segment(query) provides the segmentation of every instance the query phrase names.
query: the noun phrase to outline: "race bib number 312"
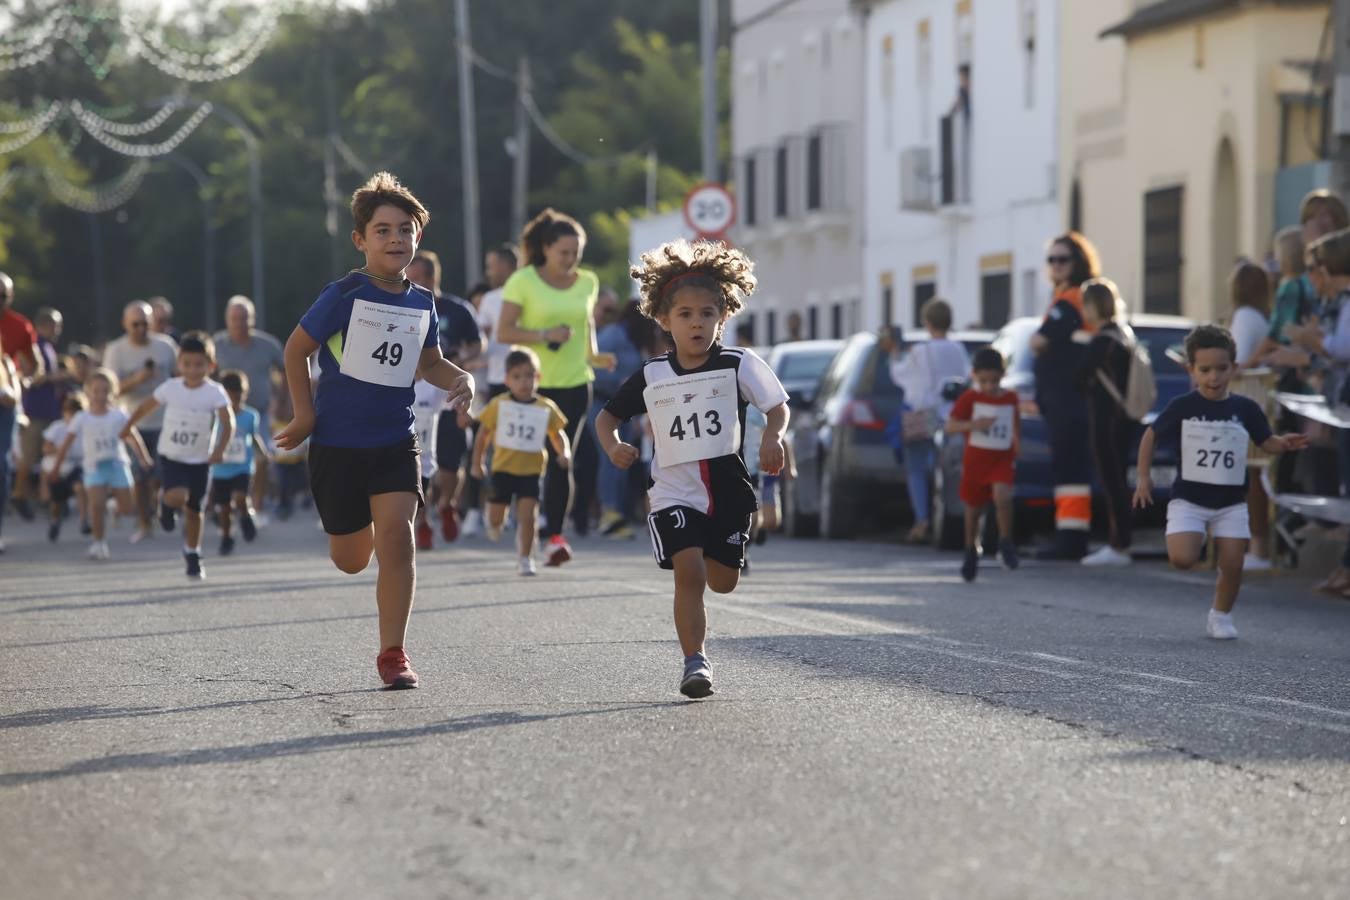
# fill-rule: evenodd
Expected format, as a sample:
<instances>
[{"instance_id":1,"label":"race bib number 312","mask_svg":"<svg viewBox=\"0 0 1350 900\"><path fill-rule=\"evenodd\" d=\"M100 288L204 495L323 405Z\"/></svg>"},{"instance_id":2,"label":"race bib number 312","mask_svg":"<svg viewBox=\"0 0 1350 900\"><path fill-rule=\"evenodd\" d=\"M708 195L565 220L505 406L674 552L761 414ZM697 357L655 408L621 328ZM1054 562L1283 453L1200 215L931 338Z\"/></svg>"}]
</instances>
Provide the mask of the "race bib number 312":
<instances>
[{"instance_id":1,"label":"race bib number 312","mask_svg":"<svg viewBox=\"0 0 1350 900\"><path fill-rule=\"evenodd\" d=\"M353 304L342 354L341 372L350 377L370 383L394 387L408 387L412 385L421 351L429 326L429 311L386 305L357 299Z\"/></svg>"}]
</instances>

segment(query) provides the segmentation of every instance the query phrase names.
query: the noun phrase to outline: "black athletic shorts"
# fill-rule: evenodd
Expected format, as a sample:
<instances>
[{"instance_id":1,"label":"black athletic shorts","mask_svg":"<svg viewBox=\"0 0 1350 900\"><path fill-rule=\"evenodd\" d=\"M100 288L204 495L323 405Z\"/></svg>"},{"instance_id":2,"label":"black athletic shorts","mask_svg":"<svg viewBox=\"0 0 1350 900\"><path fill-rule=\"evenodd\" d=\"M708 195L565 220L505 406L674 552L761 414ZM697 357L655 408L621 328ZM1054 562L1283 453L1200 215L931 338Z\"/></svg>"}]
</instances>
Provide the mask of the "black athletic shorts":
<instances>
[{"instance_id":1,"label":"black athletic shorts","mask_svg":"<svg viewBox=\"0 0 1350 900\"><path fill-rule=\"evenodd\" d=\"M49 495L52 502L63 505L69 501L74 495L75 484L82 482L82 470L81 466L76 466L69 475L49 484Z\"/></svg>"},{"instance_id":2,"label":"black athletic shorts","mask_svg":"<svg viewBox=\"0 0 1350 900\"><path fill-rule=\"evenodd\" d=\"M165 492L184 487L188 493L187 508L195 512L201 512L202 502L206 494L210 475L210 463L190 464L180 462L161 456L158 461L162 487Z\"/></svg>"},{"instance_id":3,"label":"black athletic shorts","mask_svg":"<svg viewBox=\"0 0 1350 900\"><path fill-rule=\"evenodd\" d=\"M311 441L308 457L311 491L325 531L332 535L350 534L366 528L372 521L369 497L375 494L405 492L417 495L419 507L426 502L422 489L418 442L414 434L396 444L373 448L351 448L324 446Z\"/></svg>"},{"instance_id":4,"label":"black athletic shorts","mask_svg":"<svg viewBox=\"0 0 1350 900\"><path fill-rule=\"evenodd\" d=\"M677 506L650 513L648 521L654 554L661 569L673 569L673 558L679 551L695 547L703 548L703 556L736 570L743 568L752 514L712 517L689 507Z\"/></svg>"},{"instance_id":5,"label":"black athletic shorts","mask_svg":"<svg viewBox=\"0 0 1350 900\"><path fill-rule=\"evenodd\" d=\"M250 476L245 473L224 479L212 478L211 497L212 506L231 506L235 494L249 494Z\"/></svg>"},{"instance_id":6,"label":"black athletic shorts","mask_svg":"<svg viewBox=\"0 0 1350 900\"><path fill-rule=\"evenodd\" d=\"M437 430L436 461L438 469L453 472L458 471L462 464L468 449L467 430L458 426L458 415L454 410L446 409L439 416Z\"/></svg>"},{"instance_id":7,"label":"black athletic shorts","mask_svg":"<svg viewBox=\"0 0 1350 900\"><path fill-rule=\"evenodd\" d=\"M518 499L527 498L538 500L540 496L541 476L524 476L501 472L493 472L491 476L492 492L490 502L497 504L509 504L513 496Z\"/></svg>"}]
</instances>

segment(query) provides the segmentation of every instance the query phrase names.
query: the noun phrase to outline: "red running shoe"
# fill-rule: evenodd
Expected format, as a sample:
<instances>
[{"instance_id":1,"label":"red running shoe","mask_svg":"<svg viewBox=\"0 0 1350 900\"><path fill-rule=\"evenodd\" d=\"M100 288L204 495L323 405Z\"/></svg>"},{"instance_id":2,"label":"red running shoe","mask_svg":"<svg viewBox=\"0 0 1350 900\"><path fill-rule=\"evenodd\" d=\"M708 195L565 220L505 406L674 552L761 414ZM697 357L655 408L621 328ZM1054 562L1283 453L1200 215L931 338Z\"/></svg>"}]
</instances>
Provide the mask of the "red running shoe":
<instances>
[{"instance_id":1,"label":"red running shoe","mask_svg":"<svg viewBox=\"0 0 1350 900\"><path fill-rule=\"evenodd\" d=\"M416 548L419 550L429 550L433 549L433 531L429 525L423 523L417 526L415 534L416 540Z\"/></svg>"},{"instance_id":2,"label":"red running shoe","mask_svg":"<svg viewBox=\"0 0 1350 900\"><path fill-rule=\"evenodd\" d=\"M377 669L384 684L390 689L403 689L414 688L418 686L419 676L411 669L409 659L402 647L390 647L377 656Z\"/></svg>"},{"instance_id":3,"label":"red running shoe","mask_svg":"<svg viewBox=\"0 0 1350 900\"><path fill-rule=\"evenodd\" d=\"M561 566L572 558L572 553L570 547L561 534L552 536L547 551L546 566L553 567Z\"/></svg>"},{"instance_id":4,"label":"red running shoe","mask_svg":"<svg viewBox=\"0 0 1350 900\"><path fill-rule=\"evenodd\" d=\"M458 511L452 506L448 506L440 510L441 519L442 535L447 543L455 541L459 535L460 529Z\"/></svg>"}]
</instances>

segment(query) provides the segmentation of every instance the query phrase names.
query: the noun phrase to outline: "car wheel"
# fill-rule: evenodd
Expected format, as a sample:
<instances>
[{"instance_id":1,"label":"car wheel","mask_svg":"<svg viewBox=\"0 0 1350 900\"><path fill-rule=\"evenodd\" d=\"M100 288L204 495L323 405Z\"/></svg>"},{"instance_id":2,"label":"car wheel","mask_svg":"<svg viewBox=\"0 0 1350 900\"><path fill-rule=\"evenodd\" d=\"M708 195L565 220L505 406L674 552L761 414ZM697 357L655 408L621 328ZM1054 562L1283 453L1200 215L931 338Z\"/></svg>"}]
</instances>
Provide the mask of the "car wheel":
<instances>
[{"instance_id":1,"label":"car wheel","mask_svg":"<svg viewBox=\"0 0 1350 900\"><path fill-rule=\"evenodd\" d=\"M846 484L836 476L827 459L821 471L820 500L820 533L822 538L832 540L849 539L857 534L857 524L856 511L846 493Z\"/></svg>"},{"instance_id":2,"label":"car wheel","mask_svg":"<svg viewBox=\"0 0 1350 900\"><path fill-rule=\"evenodd\" d=\"M793 538L815 537L818 533L818 516L803 513L799 510L795 479L783 478L781 483L783 518L783 529L786 536Z\"/></svg>"},{"instance_id":3,"label":"car wheel","mask_svg":"<svg viewBox=\"0 0 1350 900\"><path fill-rule=\"evenodd\" d=\"M932 525L932 538L935 548L946 551L960 551L964 545L964 511L954 512L949 510L946 498L946 478L940 457L939 464L934 468L932 498L932 511L930 521Z\"/></svg>"}]
</instances>

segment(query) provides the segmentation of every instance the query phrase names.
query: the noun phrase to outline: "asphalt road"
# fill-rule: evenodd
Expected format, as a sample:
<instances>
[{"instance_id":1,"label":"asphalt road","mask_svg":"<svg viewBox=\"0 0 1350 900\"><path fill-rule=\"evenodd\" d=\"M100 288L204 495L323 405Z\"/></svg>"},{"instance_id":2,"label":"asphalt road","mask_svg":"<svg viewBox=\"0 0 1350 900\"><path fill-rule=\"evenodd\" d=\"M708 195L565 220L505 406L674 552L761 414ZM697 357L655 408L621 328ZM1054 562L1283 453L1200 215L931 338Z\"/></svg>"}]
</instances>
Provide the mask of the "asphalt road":
<instances>
[{"instance_id":1,"label":"asphalt road","mask_svg":"<svg viewBox=\"0 0 1350 900\"><path fill-rule=\"evenodd\" d=\"M1238 607L1239 642L1215 643L1202 636L1211 578L1171 573L1155 562L1111 573L1033 564L1014 574L986 566L974 586L958 580L958 558L872 543L773 542L754 551L755 569L736 594L709 601L717 696L687 703L676 692L680 661L670 620L670 577L654 568L646 543L578 542L576 562L529 580L515 576L511 551L475 542L422 554L409 650L424 687L399 693L376 690L373 574L344 577L325 561L323 538L308 518L265 530L258 544L218 561L208 531L207 582L188 585L172 538L132 547L116 532L112 562L88 562L77 537L49 546L40 530L8 518L0 581L0 898L434 897L1347 897L1350 885L1350 604L1311 598L1294 575L1253 580Z\"/></svg>"}]
</instances>

